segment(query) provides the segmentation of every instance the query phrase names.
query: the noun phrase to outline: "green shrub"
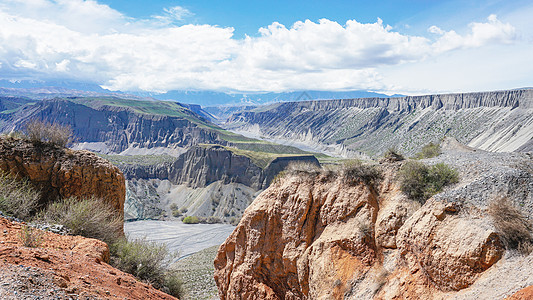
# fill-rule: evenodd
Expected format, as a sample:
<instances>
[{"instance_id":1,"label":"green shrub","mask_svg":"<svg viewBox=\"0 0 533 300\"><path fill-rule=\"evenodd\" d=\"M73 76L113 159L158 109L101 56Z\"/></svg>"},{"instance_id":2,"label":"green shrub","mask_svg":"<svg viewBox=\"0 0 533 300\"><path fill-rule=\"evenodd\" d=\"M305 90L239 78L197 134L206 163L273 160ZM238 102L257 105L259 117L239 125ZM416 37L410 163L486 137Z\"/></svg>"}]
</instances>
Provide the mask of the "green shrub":
<instances>
[{"instance_id":1,"label":"green shrub","mask_svg":"<svg viewBox=\"0 0 533 300\"><path fill-rule=\"evenodd\" d=\"M49 223L61 224L68 228L69 232L72 234L98 239L110 244L116 241L122 235L123 227L123 220L115 211L111 206L100 199L94 197L77 199L76 197L72 197L49 204L47 208L38 214L37 219Z\"/></svg>"},{"instance_id":2,"label":"green shrub","mask_svg":"<svg viewBox=\"0 0 533 300\"><path fill-rule=\"evenodd\" d=\"M342 171L343 177L345 182L349 184L358 184L362 182L368 185L374 185L382 179L382 175L379 169L375 165L365 164L358 160L352 160L347 162L343 164Z\"/></svg>"},{"instance_id":3,"label":"green shrub","mask_svg":"<svg viewBox=\"0 0 533 300\"><path fill-rule=\"evenodd\" d=\"M163 244L159 244L141 239L130 241L125 239L121 239L112 245L111 250L112 257L111 261L113 266L125 272L132 274L140 280L151 284L156 288L179 298L182 293L182 284L178 274L174 271L170 271L168 267L176 256L170 255L167 247Z\"/></svg>"},{"instance_id":4,"label":"green shrub","mask_svg":"<svg viewBox=\"0 0 533 300\"><path fill-rule=\"evenodd\" d=\"M186 224L198 224L200 221L198 217L196 216L188 216L184 218L182 222Z\"/></svg>"},{"instance_id":5,"label":"green shrub","mask_svg":"<svg viewBox=\"0 0 533 300\"><path fill-rule=\"evenodd\" d=\"M24 132L27 139L34 143L47 143L55 145L61 147L65 147L73 141L73 133L70 127L48 122L35 119L28 122L25 127Z\"/></svg>"},{"instance_id":6,"label":"green shrub","mask_svg":"<svg viewBox=\"0 0 533 300\"><path fill-rule=\"evenodd\" d=\"M179 211L181 210L175 209L177 210L172 210L172 213L173 217L177 217L175 218L182 216L181 212Z\"/></svg>"},{"instance_id":7,"label":"green shrub","mask_svg":"<svg viewBox=\"0 0 533 300\"><path fill-rule=\"evenodd\" d=\"M40 195L33 187L30 182L24 179L18 180L13 176L0 171L0 210L7 215L15 217L24 220L29 219L35 212L39 204Z\"/></svg>"},{"instance_id":8,"label":"green shrub","mask_svg":"<svg viewBox=\"0 0 533 300\"><path fill-rule=\"evenodd\" d=\"M30 226L24 225L21 227L20 234L20 238L23 246L28 247L35 248L40 246L42 242L43 231L39 230Z\"/></svg>"},{"instance_id":9,"label":"green shrub","mask_svg":"<svg viewBox=\"0 0 533 300\"><path fill-rule=\"evenodd\" d=\"M425 201L435 194L441 191L446 186L458 182L459 178L457 171L442 163L437 164L429 167L420 162L414 161L407 161L402 167L399 172L400 188L408 197L421 203L425 203Z\"/></svg>"},{"instance_id":10,"label":"green shrub","mask_svg":"<svg viewBox=\"0 0 533 300\"><path fill-rule=\"evenodd\" d=\"M420 152L418 152L415 156L416 159L420 159L429 158L435 157L441 154L441 148L439 144L436 144L431 142L423 147Z\"/></svg>"},{"instance_id":11,"label":"green shrub","mask_svg":"<svg viewBox=\"0 0 533 300\"><path fill-rule=\"evenodd\" d=\"M532 233L533 227L530 221L516 208L513 205L509 199L505 197L501 197L496 199L495 199L489 204L488 209L489 214L493 220L494 225L507 249L513 249L527 255L533 250L533 240Z\"/></svg>"}]
</instances>

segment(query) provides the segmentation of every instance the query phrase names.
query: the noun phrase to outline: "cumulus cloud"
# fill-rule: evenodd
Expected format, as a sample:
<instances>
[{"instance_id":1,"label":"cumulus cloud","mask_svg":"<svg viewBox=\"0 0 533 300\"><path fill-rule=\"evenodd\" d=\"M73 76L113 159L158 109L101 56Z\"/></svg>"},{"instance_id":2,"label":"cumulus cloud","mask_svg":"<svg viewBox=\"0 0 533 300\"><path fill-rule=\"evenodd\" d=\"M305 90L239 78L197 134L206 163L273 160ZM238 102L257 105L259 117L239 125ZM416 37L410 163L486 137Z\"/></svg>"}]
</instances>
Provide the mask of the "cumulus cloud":
<instances>
[{"instance_id":1,"label":"cumulus cloud","mask_svg":"<svg viewBox=\"0 0 533 300\"><path fill-rule=\"evenodd\" d=\"M514 42L517 37L515 28L510 23L503 23L498 19L496 15L490 15L487 19L488 22L482 23L474 22L469 25L471 32L463 36L460 35L453 30L447 32L435 26L431 26L428 31L442 36L432 45L436 52L444 52L461 48L469 48L480 47L484 45L497 44L510 44Z\"/></svg>"},{"instance_id":2,"label":"cumulus cloud","mask_svg":"<svg viewBox=\"0 0 533 300\"><path fill-rule=\"evenodd\" d=\"M314 22L307 20L294 23L290 28L276 22L259 30L259 36L240 39L233 38L233 28L210 25L176 25L194 14L180 6L168 8L150 20L135 20L93 0L4 0L0 6L0 73L7 79L33 77L40 79L66 77L95 82L114 90L163 92L174 89L237 91L280 91L306 89L339 90L356 89L387 90L379 71L381 67L417 62L451 51L467 48L478 48L487 45L512 43L516 38L515 28L491 15L486 22L469 24L469 32L462 34L432 26L427 30L435 36L426 37L401 34L379 20L374 23L362 23L352 20L342 24L325 19Z\"/></svg>"}]
</instances>

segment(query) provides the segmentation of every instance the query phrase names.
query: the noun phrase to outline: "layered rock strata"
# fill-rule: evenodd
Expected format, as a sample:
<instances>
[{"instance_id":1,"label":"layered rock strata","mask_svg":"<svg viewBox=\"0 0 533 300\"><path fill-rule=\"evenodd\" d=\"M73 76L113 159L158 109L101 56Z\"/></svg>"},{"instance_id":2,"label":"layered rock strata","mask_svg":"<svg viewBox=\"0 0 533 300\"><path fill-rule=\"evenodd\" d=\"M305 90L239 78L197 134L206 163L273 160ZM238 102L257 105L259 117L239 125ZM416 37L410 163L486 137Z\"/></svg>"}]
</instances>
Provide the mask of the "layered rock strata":
<instances>
[{"instance_id":1,"label":"layered rock strata","mask_svg":"<svg viewBox=\"0 0 533 300\"><path fill-rule=\"evenodd\" d=\"M360 151L372 156L380 154L393 146L405 153L412 154L418 151L424 144L437 141L446 136L454 136L462 143L489 151L531 151L533 135L533 89L489 92L417 96L390 98L373 98L309 101L280 103L236 113L229 118L225 124L227 128L246 135L259 136L287 144L301 143L317 149L328 149L334 146L340 149L338 154L356 153Z\"/></svg>"}]
</instances>

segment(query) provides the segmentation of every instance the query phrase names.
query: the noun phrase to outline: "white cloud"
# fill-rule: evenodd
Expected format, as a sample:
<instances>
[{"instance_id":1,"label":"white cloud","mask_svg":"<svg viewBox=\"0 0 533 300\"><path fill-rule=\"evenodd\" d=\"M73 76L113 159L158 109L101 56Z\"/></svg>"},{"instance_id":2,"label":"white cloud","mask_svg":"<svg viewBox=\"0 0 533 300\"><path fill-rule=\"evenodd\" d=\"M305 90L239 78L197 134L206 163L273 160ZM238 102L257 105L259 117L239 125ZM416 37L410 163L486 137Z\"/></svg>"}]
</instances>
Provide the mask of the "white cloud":
<instances>
[{"instance_id":1,"label":"white cloud","mask_svg":"<svg viewBox=\"0 0 533 300\"><path fill-rule=\"evenodd\" d=\"M164 14L162 15L154 16L154 19L155 18L163 22L163 23L170 24L176 21L180 21L179 22L183 21L187 18L193 16L194 14L187 9L183 7L179 6L173 6L175 7L165 8L164 10Z\"/></svg>"},{"instance_id":2,"label":"white cloud","mask_svg":"<svg viewBox=\"0 0 533 300\"><path fill-rule=\"evenodd\" d=\"M441 36L433 45L436 52L444 52L461 48L467 48L480 47L485 45L498 44L511 44L517 39L516 30L511 24L499 21L496 15L491 15L487 18L488 22L482 23L473 22L468 26L471 28L471 32L463 36L459 35L453 30L446 32L436 26L429 27L430 32Z\"/></svg>"},{"instance_id":3,"label":"white cloud","mask_svg":"<svg viewBox=\"0 0 533 300\"><path fill-rule=\"evenodd\" d=\"M259 30L259 37L233 38L233 28L224 28L212 25L174 25L193 15L189 10L178 6L166 9L160 16L155 16L150 20L134 20L106 6L91 0L4 0L0 6L0 75L12 77L41 79L67 76L98 83L111 89L156 91L161 92L175 89L241 91L279 91L305 89L340 90L354 89L393 90L397 84L386 79L382 71L390 66L409 66L456 51L515 43L517 36L515 28L491 15L486 22L470 24L468 33L460 34L453 30L446 31L432 25L428 30L436 38L401 34L379 20L374 23L362 23L352 20L342 24L323 18L317 23L308 20L294 23L290 28L276 22Z\"/></svg>"}]
</instances>

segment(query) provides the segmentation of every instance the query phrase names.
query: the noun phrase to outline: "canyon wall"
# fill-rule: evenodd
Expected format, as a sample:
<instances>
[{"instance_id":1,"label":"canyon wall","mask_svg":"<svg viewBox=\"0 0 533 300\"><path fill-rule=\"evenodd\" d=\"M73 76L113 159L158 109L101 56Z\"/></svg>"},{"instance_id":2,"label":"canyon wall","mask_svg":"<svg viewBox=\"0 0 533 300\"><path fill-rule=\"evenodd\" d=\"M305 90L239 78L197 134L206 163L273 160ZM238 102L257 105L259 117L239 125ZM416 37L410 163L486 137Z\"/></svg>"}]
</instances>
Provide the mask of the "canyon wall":
<instances>
[{"instance_id":1,"label":"canyon wall","mask_svg":"<svg viewBox=\"0 0 533 300\"><path fill-rule=\"evenodd\" d=\"M439 140L446 136L452 136L467 145L491 151L531 151L533 135L533 90L513 90L508 91L400 97L396 98L369 98L291 102L274 104L234 114L227 121L224 126L234 131L253 136L263 136L269 139L288 144L299 142L318 149L328 146L343 145L344 153L355 153L362 152L371 156L377 156L393 146L408 154L416 153L425 144Z\"/></svg>"}]
</instances>

